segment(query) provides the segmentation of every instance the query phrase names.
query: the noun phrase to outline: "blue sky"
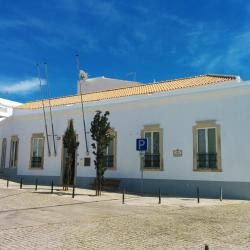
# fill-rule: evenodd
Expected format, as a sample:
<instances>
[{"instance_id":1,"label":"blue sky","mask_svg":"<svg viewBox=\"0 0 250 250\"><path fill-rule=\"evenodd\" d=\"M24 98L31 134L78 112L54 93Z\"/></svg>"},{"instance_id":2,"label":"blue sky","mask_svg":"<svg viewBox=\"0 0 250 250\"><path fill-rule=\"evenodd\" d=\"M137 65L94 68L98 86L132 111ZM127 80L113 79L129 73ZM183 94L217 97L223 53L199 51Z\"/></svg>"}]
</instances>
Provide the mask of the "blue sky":
<instances>
[{"instance_id":1,"label":"blue sky","mask_svg":"<svg viewBox=\"0 0 250 250\"><path fill-rule=\"evenodd\" d=\"M81 68L88 72L91 77L102 76L132 80L135 76L130 72L136 72L136 80L143 82L149 82L209 73L234 74L239 75L244 79L250 79L250 3L246 0L178 0L172 1L158 0L128 1L74 0L59 0L37 1L19 0L7 1L2 0L0 6L0 97L24 102L40 98L35 65L46 61L48 65L49 79L52 91L52 96L58 96L75 94L77 78L75 60L75 53L79 52Z\"/></svg>"}]
</instances>

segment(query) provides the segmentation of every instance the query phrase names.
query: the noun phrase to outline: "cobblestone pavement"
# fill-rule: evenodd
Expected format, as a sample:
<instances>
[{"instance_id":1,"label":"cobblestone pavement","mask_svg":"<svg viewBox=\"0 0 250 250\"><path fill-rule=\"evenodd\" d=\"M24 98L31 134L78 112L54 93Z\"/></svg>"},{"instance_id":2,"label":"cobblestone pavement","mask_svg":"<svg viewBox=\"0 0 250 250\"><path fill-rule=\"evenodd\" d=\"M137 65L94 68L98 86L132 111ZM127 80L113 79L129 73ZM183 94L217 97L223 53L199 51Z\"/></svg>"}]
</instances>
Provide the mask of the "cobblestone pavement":
<instances>
[{"instance_id":1,"label":"cobblestone pavement","mask_svg":"<svg viewBox=\"0 0 250 250\"><path fill-rule=\"evenodd\" d=\"M11 183L9 188L5 188L6 183L0 180L0 249L112 249L204 249L204 245L208 244L210 249L250 249L250 201L223 201L202 199L198 205L195 199L179 198L162 198L162 205L158 204L157 197L141 197L133 195L126 195L125 205L121 201L121 194L103 193L102 197L95 197L93 191L89 190L77 189L75 199L71 198L70 192L63 192L56 187L54 194L50 194L49 187L39 187L39 191L34 191L33 187L26 186L20 190L18 184Z\"/></svg>"}]
</instances>

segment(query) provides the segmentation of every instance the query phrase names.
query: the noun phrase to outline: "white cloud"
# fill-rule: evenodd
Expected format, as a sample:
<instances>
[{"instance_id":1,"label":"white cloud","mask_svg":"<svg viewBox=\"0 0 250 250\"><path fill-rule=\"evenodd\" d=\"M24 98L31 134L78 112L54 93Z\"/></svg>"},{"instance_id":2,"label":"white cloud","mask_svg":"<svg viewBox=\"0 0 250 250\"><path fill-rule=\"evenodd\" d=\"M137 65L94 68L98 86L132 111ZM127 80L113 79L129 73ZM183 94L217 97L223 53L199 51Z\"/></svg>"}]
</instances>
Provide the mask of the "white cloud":
<instances>
[{"instance_id":1,"label":"white cloud","mask_svg":"<svg viewBox=\"0 0 250 250\"><path fill-rule=\"evenodd\" d=\"M119 20L121 19L121 15L122 13L118 10L114 4L114 3L100 1L86 0L85 3L86 4L88 5L90 11L92 11L92 13L100 17L113 21Z\"/></svg>"},{"instance_id":2,"label":"white cloud","mask_svg":"<svg viewBox=\"0 0 250 250\"><path fill-rule=\"evenodd\" d=\"M186 19L179 17L179 16L168 13L165 13L161 16L164 18L170 21L179 25L185 26L187 27L191 26L190 22Z\"/></svg>"},{"instance_id":3,"label":"white cloud","mask_svg":"<svg viewBox=\"0 0 250 250\"><path fill-rule=\"evenodd\" d=\"M68 12L75 15L81 13L82 11L105 19L107 21L114 21L121 20L121 15L124 13L118 9L120 8L117 8L116 4L111 2L99 0L86 0L82 1L78 0L62 0L60 1L55 1L58 8L63 9Z\"/></svg>"},{"instance_id":4,"label":"white cloud","mask_svg":"<svg viewBox=\"0 0 250 250\"><path fill-rule=\"evenodd\" d=\"M31 28L44 29L46 23L39 19L35 17L29 17L26 16L22 17L18 17L10 19L6 19L2 18L0 20L0 28L1 30L12 29L12 28L16 29L21 28Z\"/></svg>"},{"instance_id":5,"label":"white cloud","mask_svg":"<svg viewBox=\"0 0 250 250\"><path fill-rule=\"evenodd\" d=\"M215 46L209 46L208 41L202 41L202 35L205 35L204 33L200 33L201 39L197 34L195 41L201 40L201 42L199 45L193 46L190 52L193 58L191 61L191 66L198 68L203 68L206 72L219 71L223 72L228 71L236 73L240 72L244 72L248 70L248 59L250 55L250 32L247 30L242 30L230 37L227 37L226 41L221 42L221 36L216 37L211 34L206 34L206 39L209 40L213 40ZM214 49L212 48L216 48L217 43L224 48ZM196 44L194 40L190 39L190 44ZM203 46L204 50L200 50L199 46Z\"/></svg>"},{"instance_id":6,"label":"white cloud","mask_svg":"<svg viewBox=\"0 0 250 250\"><path fill-rule=\"evenodd\" d=\"M211 59L209 54L203 53L203 54L196 56L193 60L192 62L191 60L191 66L196 67L200 67L207 63L209 59L210 60Z\"/></svg>"},{"instance_id":7,"label":"white cloud","mask_svg":"<svg viewBox=\"0 0 250 250\"><path fill-rule=\"evenodd\" d=\"M19 81L20 82L10 83L0 83L0 93L9 94L21 95L25 95L38 91L40 83L38 78L31 78L31 79ZM42 85L45 85L45 81L41 79Z\"/></svg>"}]
</instances>

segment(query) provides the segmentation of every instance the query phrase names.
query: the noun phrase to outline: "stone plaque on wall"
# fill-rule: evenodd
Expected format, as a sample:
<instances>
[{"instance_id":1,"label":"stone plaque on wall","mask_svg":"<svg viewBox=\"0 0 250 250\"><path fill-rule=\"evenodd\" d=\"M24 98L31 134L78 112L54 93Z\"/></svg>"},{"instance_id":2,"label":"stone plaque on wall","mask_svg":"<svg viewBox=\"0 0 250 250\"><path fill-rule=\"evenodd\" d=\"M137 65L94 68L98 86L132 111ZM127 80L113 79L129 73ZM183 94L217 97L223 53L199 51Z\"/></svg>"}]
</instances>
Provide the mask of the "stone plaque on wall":
<instances>
[{"instance_id":1,"label":"stone plaque on wall","mask_svg":"<svg viewBox=\"0 0 250 250\"><path fill-rule=\"evenodd\" d=\"M173 152L173 156L176 157L182 157L183 152L182 151L181 149L174 149Z\"/></svg>"}]
</instances>

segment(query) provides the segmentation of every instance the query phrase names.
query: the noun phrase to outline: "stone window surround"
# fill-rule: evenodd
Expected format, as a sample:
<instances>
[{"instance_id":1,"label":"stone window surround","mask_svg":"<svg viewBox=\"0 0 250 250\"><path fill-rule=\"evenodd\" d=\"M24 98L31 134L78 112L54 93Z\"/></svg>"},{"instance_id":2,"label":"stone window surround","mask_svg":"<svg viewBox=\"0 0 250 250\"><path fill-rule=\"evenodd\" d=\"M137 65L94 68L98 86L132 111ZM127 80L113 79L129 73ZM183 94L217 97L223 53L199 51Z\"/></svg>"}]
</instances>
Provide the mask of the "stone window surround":
<instances>
[{"instance_id":1,"label":"stone window surround","mask_svg":"<svg viewBox=\"0 0 250 250\"><path fill-rule=\"evenodd\" d=\"M203 121L196 121L196 125L194 125L192 131L193 129L193 171L198 172L222 172L221 153L221 128L219 124L214 120L205 120ZM203 128L215 128L216 130L216 139L217 159L217 167L216 169L206 168L197 168L197 130Z\"/></svg>"},{"instance_id":2,"label":"stone window surround","mask_svg":"<svg viewBox=\"0 0 250 250\"><path fill-rule=\"evenodd\" d=\"M153 124L151 125L144 125L143 129L141 131L141 138L145 138L145 132L159 132L159 137L160 157L160 168L144 168L143 169L144 158L143 156L141 156L141 164L140 168L144 170L142 171L162 171L164 170L163 157L163 130L160 126L160 124Z\"/></svg>"},{"instance_id":3,"label":"stone window surround","mask_svg":"<svg viewBox=\"0 0 250 250\"><path fill-rule=\"evenodd\" d=\"M17 168L17 166L16 166L11 166L12 150L12 144L15 140L17 143L17 154L16 165L18 164L18 159L19 143L19 137L17 135L13 135L11 136L10 147L10 153L9 164L9 168Z\"/></svg>"},{"instance_id":4,"label":"stone window surround","mask_svg":"<svg viewBox=\"0 0 250 250\"><path fill-rule=\"evenodd\" d=\"M7 146L7 138L2 138L1 143L2 143L1 148L1 150L0 155L1 153L0 160L0 168L6 168L6 162Z\"/></svg>"}]
</instances>

